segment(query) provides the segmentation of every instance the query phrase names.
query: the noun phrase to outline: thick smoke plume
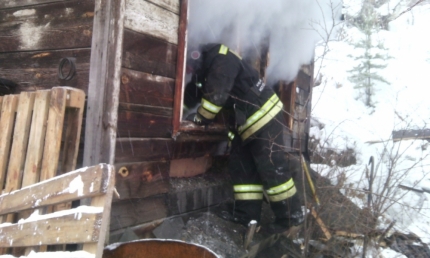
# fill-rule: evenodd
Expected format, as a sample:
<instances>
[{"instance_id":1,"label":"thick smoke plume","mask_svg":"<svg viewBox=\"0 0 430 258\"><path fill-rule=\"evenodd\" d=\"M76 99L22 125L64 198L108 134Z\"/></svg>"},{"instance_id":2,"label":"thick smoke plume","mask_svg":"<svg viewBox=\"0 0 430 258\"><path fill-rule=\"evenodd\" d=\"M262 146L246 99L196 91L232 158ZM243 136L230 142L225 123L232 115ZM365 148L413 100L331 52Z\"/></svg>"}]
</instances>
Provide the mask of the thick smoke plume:
<instances>
[{"instance_id":1,"label":"thick smoke plume","mask_svg":"<svg viewBox=\"0 0 430 258\"><path fill-rule=\"evenodd\" d=\"M189 0L190 5L188 29L188 47L194 47L206 43L223 43L235 50L239 50L242 56L254 50L260 51L261 46L268 47L270 52L270 61L267 71L266 78L269 84L281 80L291 81L296 75L301 65L310 63L313 57L315 45L318 41L324 40L328 33L340 17L341 4L339 0L218 0Z\"/></svg>"}]
</instances>

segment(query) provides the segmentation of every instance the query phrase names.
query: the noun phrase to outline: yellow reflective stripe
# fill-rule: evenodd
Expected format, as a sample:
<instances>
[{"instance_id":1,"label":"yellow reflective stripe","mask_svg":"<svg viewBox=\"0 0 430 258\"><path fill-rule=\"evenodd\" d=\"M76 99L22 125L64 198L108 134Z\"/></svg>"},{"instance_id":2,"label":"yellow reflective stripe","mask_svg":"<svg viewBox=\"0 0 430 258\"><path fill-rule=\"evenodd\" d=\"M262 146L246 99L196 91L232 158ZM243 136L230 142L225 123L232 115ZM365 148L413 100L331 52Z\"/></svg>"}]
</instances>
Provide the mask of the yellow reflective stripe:
<instances>
[{"instance_id":1,"label":"yellow reflective stripe","mask_svg":"<svg viewBox=\"0 0 430 258\"><path fill-rule=\"evenodd\" d=\"M277 95L275 93L263 106L252 115L248 118L244 125L240 126L238 130L239 132L240 133L241 133L251 126L253 124L260 119L276 105L279 101L279 99Z\"/></svg>"},{"instance_id":2,"label":"yellow reflective stripe","mask_svg":"<svg viewBox=\"0 0 430 258\"><path fill-rule=\"evenodd\" d=\"M220 111L222 107L216 105L203 98L202 99L201 104L203 107L204 108L209 111L216 114Z\"/></svg>"},{"instance_id":3,"label":"yellow reflective stripe","mask_svg":"<svg viewBox=\"0 0 430 258\"><path fill-rule=\"evenodd\" d=\"M216 114L213 113L208 111L201 106L200 106L197 111L198 113L207 119L212 120L215 118Z\"/></svg>"},{"instance_id":4,"label":"yellow reflective stripe","mask_svg":"<svg viewBox=\"0 0 430 258\"><path fill-rule=\"evenodd\" d=\"M226 55L228 51L228 47L224 45L221 45L219 52L219 54L221 54Z\"/></svg>"},{"instance_id":5,"label":"yellow reflective stripe","mask_svg":"<svg viewBox=\"0 0 430 258\"><path fill-rule=\"evenodd\" d=\"M235 200L262 200L263 198L263 193L235 193L234 196Z\"/></svg>"},{"instance_id":6,"label":"yellow reflective stripe","mask_svg":"<svg viewBox=\"0 0 430 258\"><path fill-rule=\"evenodd\" d=\"M234 192L263 192L263 188L264 189L262 185L235 185L233 186Z\"/></svg>"},{"instance_id":7,"label":"yellow reflective stripe","mask_svg":"<svg viewBox=\"0 0 430 258\"><path fill-rule=\"evenodd\" d=\"M292 187L292 188L285 192L283 192L279 194L274 195L270 195L268 196L270 201L275 202L285 200L293 196L297 191L295 186Z\"/></svg>"},{"instance_id":8,"label":"yellow reflective stripe","mask_svg":"<svg viewBox=\"0 0 430 258\"><path fill-rule=\"evenodd\" d=\"M282 102L278 101L274 107L267 113L261 118L247 129L246 130L242 130L241 137L243 141L256 132L265 125L272 119L282 110L283 106Z\"/></svg>"},{"instance_id":9,"label":"yellow reflective stripe","mask_svg":"<svg viewBox=\"0 0 430 258\"><path fill-rule=\"evenodd\" d=\"M228 137L230 140L231 141L234 139L235 135L233 132L229 131L228 133Z\"/></svg>"},{"instance_id":10,"label":"yellow reflective stripe","mask_svg":"<svg viewBox=\"0 0 430 258\"><path fill-rule=\"evenodd\" d=\"M294 186L294 182L292 178L286 182L282 184L271 188L267 190L267 193L270 195L276 194L282 192L283 192L293 187Z\"/></svg>"},{"instance_id":11,"label":"yellow reflective stripe","mask_svg":"<svg viewBox=\"0 0 430 258\"><path fill-rule=\"evenodd\" d=\"M229 50L230 52L238 57L238 58L242 60L242 57L236 52L230 49Z\"/></svg>"}]
</instances>

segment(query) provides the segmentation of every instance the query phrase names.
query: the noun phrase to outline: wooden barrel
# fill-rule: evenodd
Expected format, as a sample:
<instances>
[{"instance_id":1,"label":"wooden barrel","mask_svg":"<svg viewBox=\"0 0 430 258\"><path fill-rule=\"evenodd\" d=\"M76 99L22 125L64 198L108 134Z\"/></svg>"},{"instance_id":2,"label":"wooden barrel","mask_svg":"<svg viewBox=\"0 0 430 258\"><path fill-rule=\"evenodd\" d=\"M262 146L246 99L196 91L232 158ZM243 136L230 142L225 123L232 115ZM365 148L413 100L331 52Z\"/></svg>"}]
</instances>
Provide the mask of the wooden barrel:
<instances>
[{"instance_id":1,"label":"wooden barrel","mask_svg":"<svg viewBox=\"0 0 430 258\"><path fill-rule=\"evenodd\" d=\"M177 240L151 239L137 241L113 244L105 247L102 258L195 258L220 258L216 254L206 247Z\"/></svg>"}]
</instances>

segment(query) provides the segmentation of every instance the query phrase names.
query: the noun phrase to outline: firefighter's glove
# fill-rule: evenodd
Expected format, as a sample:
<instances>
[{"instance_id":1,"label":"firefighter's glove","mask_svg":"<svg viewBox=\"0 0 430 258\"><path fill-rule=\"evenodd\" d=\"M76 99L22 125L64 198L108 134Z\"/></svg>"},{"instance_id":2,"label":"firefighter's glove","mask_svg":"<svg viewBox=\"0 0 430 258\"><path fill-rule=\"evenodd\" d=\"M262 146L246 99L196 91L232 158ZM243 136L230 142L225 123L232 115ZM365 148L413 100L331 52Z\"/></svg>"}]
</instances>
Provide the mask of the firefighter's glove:
<instances>
[{"instance_id":1,"label":"firefighter's glove","mask_svg":"<svg viewBox=\"0 0 430 258\"><path fill-rule=\"evenodd\" d=\"M205 118L201 115L198 113L191 113L186 119L186 120L191 121L197 125L204 126L206 126L213 122L213 120L210 120Z\"/></svg>"}]
</instances>

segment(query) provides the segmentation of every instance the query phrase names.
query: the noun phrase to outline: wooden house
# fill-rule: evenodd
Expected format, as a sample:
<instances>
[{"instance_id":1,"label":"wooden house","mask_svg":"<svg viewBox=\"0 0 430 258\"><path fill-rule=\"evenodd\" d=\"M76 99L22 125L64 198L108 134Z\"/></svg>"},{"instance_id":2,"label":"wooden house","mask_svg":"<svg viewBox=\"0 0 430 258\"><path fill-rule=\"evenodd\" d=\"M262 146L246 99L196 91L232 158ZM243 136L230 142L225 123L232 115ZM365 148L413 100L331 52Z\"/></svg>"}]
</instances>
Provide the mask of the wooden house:
<instances>
[{"instance_id":1,"label":"wooden house","mask_svg":"<svg viewBox=\"0 0 430 258\"><path fill-rule=\"evenodd\" d=\"M229 186L224 183L211 185L195 183L185 190L172 187L172 181L178 178L188 178L205 172L212 163L213 157L224 156L227 137L224 126L218 123L206 129L181 121L186 41L188 0L9 0L0 2L0 77L15 81L19 86L17 92L51 88L55 86L70 86L84 90L87 96L82 133L78 167L104 163L114 164L116 169L116 187L121 198L113 201L111 221L111 241L116 241L125 228L143 225L171 216L196 210L218 203L229 196ZM300 70L294 82L280 82L280 95L285 108L289 129L293 131L293 146L299 150L306 151L307 145L313 76L313 65L306 65ZM252 61L264 76L268 54L266 50L263 55Z\"/></svg>"}]
</instances>

